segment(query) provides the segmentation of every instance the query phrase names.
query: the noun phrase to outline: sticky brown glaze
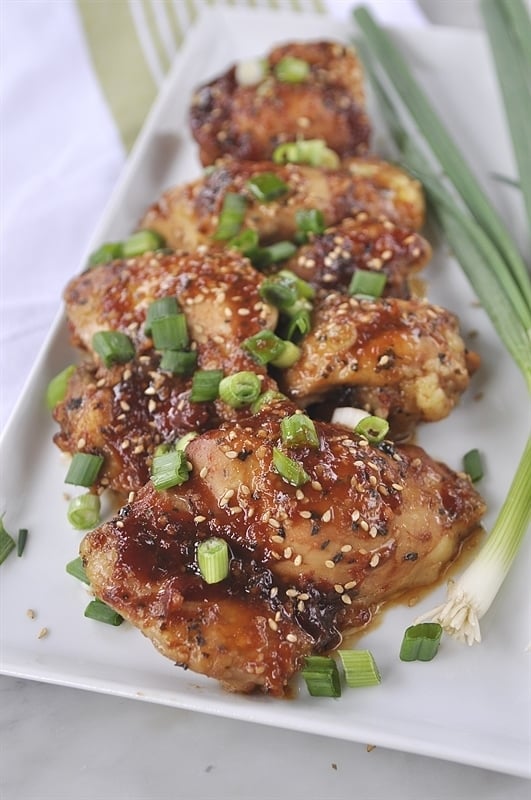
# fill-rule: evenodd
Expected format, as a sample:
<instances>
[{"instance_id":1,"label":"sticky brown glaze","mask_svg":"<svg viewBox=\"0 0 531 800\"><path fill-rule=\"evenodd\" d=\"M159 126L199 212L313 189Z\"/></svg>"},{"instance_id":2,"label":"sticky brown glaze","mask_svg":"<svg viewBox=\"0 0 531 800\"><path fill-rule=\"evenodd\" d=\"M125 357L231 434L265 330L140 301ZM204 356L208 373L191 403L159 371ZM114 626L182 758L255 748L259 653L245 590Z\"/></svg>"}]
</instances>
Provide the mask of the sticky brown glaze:
<instances>
[{"instance_id":1,"label":"sticky brown glaze","mask_svg":"<svg viewBox=\"0 0 531 800\"><path fill-rule=\"evenodd\" d=\"M246 197L247 205L242 227L257 231L262 244L293 239L298 229L297 211L317 209L321 211L327 227L338 223L343 219L364 210L372 217L384 216L396 223L415 228L423 224L424 204L420 185L398 168L381 161L368 161L370 176L353 174L349 169L325 170L314 167L290 164L278 165L268 161L257 162L237 161L228 158L220 162L202 178L166 191L158 201L149 208L138 226L154 230L163 236L168 246L184 249L192 249L202 244L212 243L225 196L230 192ZM274 173L287 185L287 191L276 199L265 203L257 201L248 187L248 180L263 173ZM403 189L402 183L411 184L409 193Z\"/></svg>"},{"instance_id":2,"label":"sticky brown glaze","mask_svg":"<svg viewBox=\"0 0 531 800\"><path fill-rule=\"evenodd\" d=\"M311 330L301 343L301 357L294 365L282 373L281 389L296 402L304 406L326 398L327 394L346 387L354 387L351 397L352 404L387 419L401 429L421 421L434 421L447 417L469 384L470 373L477 367L477 356L467 353L459 331L458 320L451 312L423 301L388 298L374 301L350 298L335 291L315 302Z\"/></svg>"},{"instance_id":3,"label":"sticky brown glaze","mask_svg":"<svg viewBox=\"0 0 531 800\"><path fill-rule=\"evenodd\" d=\"M385 274L386 280L383 295L408 299L411 295L410 278L425 266L431 257L431 246L421 235L408 228L397 225L383 217L370 219L366 212L361 212L353 218L346 218L342 222L319 235L311 235L309 243L301 247L285 266L315 287L326 290L347 290L356 269Z\"/></svg>"},{"instance_id":4,"label":"sticky brown glaze","mask_svg":"<svg viewBox=\"0 0 531 800\"><path fill-rule=\"evenodd\" d=\"M149 637L164 655L181 665L217 679L229 690L245 692L257 690L281 696L306 654L326 652L340 644L342 631L366 625L384 602L414 587L431 584L457 555L463 540L478 524L485 506L467 478L430 459L418 446L393 446L389 441L375 447L344 427L316 422L320 443L318 450L304 447L289 450L289 455L303 465L310 480L299 489L287 484L272 466L273 447L286 450L281 440L279 419L291 411L278 404L266 413L212 430L191 442L186 452L193 467L189 481L177 488L157 493L149 483L114 519L87 535L81 545L81 555L94 592ZM197 544L213 535L227 540L232 555L227 579L210 586L203 581L196 564Z\"/></svg>"},{"instance_id":5,"label":"sticky brown glaze","mask_svg":"<svg viewBox=\"0 0 531 800\"><path fill-rule=\"evenodd\" d=\"M365 109L365 99L361 64L354 50L334 42L314 42L310 43L292 43L273 49L265 60L267 70L264 79L252 86L242 86L237 83L235 65L222 75L197 89L193 96L190 114L191 131L199 146L201 163L205 165L211 164L224 155L229 155L242 160L270 159L278 143L300 139L322 139L341 156L359 155L367 151L370 132L370 124ZM299 83L283 83L275 77L275 67L284 57L293 57L304 60L310 67L308 78Z\"/></svg>"}]
</instances>

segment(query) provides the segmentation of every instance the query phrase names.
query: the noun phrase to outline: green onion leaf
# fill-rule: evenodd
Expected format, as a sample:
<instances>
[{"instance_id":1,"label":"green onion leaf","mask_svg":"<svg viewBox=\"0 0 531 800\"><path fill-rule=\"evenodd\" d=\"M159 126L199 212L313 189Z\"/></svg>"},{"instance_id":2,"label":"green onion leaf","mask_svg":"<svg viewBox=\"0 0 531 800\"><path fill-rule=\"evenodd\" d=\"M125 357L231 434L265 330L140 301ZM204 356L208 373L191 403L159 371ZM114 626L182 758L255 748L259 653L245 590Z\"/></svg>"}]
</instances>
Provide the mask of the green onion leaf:
<instances>
[{"instance_id":1,"label":"green onion leaf","mask_svg":"<svg viewBox=\"0 0 531 800\"><path fill-rule=\"evenodd\" d=\"M160 363L160 369L181 376L188 376L192 374L196 368L198 355L196 351L187 351L163 350Z\"/></svg>"},{"instance_id":2,"label":"green onion leaf","mask_svg":"<svg viewBox=\"0 0 531 800\"><path fill-rule=\"evenodd\" d=\"M135 357L135 348L131 339L124 333L117 331L99 331L94 334L92 338L92 347L99 356L106 367L116 363L126 363Z\"/></svg>"},{"instance_id":3,"label":"green onion leaf","mask_svg":"<svg viewBox=\"0 0 531 800\"><path fill-rule=\"evenodd\" d=\"M287 400L286 396L281 393L271 389L261 394L251 406L251 413L256 414L266 407L273 403Z\"/></svg>"},{"instance_id":4,"label":"green onion leaf","mask_svg":"<svg viewBox=\"0 0 531 800\"><path fill-rule=\"evenodd\" d=\"M374 272L367 270L356 269L353 274L349 288L349 294L354 295L373 298L378 298L382 295L387 279L386 274L381 272Z\"/></svg>"},{"instance_id":5,"label":"green onion leaf","mask_svg":"<svg viewBox=\"0 0 531 800\"><path fill-rule=\"evenodd\" d=\"M217 240L228 240L232 239L239 233L244 220L246 207L246 198L242 195L230 192L225 195L216 230L213 238Z\"/></svg>"},{"instance_id":6,"label":"green onion leaf","mask_svg":"<svg viewBox=\"0 0 531 800\"><path fill-rule=\"evenodd\" d=\"M162 453L154 456L153 459L150 476L152 484L157 491L161 491L182 484L188 480L190 472L184 450L180 449L173 449L168 452Z\"/></svg>"},{"instance_id":7,"label":"green onion leaf","mask_svg":"<svg viewBox=\"0 0 531 800\"><path fill-rule=\"evenodd\" d=\"M291 341L283 341L283 350L278 356L271 361L271 365L280 369L286 369L294 365L299 359L301 355L301 349Z\"/></svg>"},{"instance_id":8,"label":"green onion leaf","mask_svg":"<svg viewBox=\"0 0 531 800\"><path fill-rule=\"evenodd\" d=\"M154 319L151 324L152 336L154 345L157 350L183 350L189 345L189 339L186 318L183 313L177 313L170 316Z\"/></svg>"},{"instance_id":9,"label":"green onion leaf","mask_svg":"<svg viewBox=\"0 0 531 800\"><path fill-rule=\"evenodd\" d=\"M78 557L73 560L67 563L66 568L66 572L75 578L88 585L91 584L86 574L81 557Z\"/></svg>"},{"instance_id":10,"label":"green onion leaf","mask_svg":"<svg viewBox=\"0 0 531 800\"><path fill-rule=\"evenodd\" d=\"M243 349L250 353L254 360L259 364L263 366L273 361L280 356L284 350L285 344L283 340L271 331L264 330L244 340L241 345Z\"/></svg>"},{"instance_id":11,"label":"green onion leaf","mask_svg":"<svg viewBox=\"0 0 531 800\"><path fill-rule=\"evenodd\" d=\"M120 626L124 620L122 616L116 612L109 606L100 600L99 599L95 599L88 604L84 612L84 616L93 620L114 626Z\"/></svg>"},{"instance_id":12,"label":"green onion leaf","mask_svg":"<svg viewBox=\"0 0 531 800\"><path fill-rule=\"evenodd\" d=\"M218 583L226 578L229 573L229 549L226 541L217 537L213 537L199 543L197 550L197 562L201 576L206 583L211 584Z\"/></svg>"},{"instance_id":13,"label":"green onion leaf","mask_svg":"<svg viewBox=\"0 0 531 800\"><path fill-rule=\"evenodd\" d=\"M152 324L154 320L162 319L169 316L177 315L180 311L180 309L176 298L171 296L165 296L154 301L150 304L147 310L146 320L144 328L146 335L150 336Z\"/></svg>"},{"instance_id":14,"label":"green onion leaf","mask_svg":"<svg viewBox=\"0 0 531 800\"><path fill-rule=\"evenodd\" d=\"M304 446L312 448L319 448L320 442L313 420L312 420L304 414L294 414L290 416L282 419L280 424L281 436L283 444L289 447L295 447Z\"/></svg>"},{"instance_id":15,"label":"green onion leaf","mask_svg":"<svg viewBox=\"0 0 531 800\"><path fill-rule=\"evenodd\" d=\"M63 401L67 393L68 383L76 368L74 365L69 365L54 377L49 383L46 392L46 402L49 410L53 410L59 403Z\"/></svg>"},{"instance_id":16,"label":"green onion leaf","mask_svg":"<svg viewBox=\"0 0 531 800\"><path fill-rule=\"evenodd\" d=\"M72 458L67 474L65 478L65 483L87 487L91 487L95 482L97 478L104 461L103 456L87 453L75 453Z\"/></svg>"},{"instance_id":17,"label":"green onion leaf","mask_svg":"<svg viewBox=\"0 0 531 800\"><path fill-rule=\"evenodd\" d=\"M313 234L318 235L323 233L326 227L323 212L318 209L301 209L296 212L296 220L298 231L295 238L297 244L302 244L308 241L308 234Z\"/></svg>"},{"instance_id":18,"label":"green onion leaf","mask_svg":"<svg viewBox=\"0 0 531 800\"><path fill-rule=\"evenodd\" d=\"M279 81L289 83L300 83L305 81L310 75L310 66L307 61L295 57L287 56L279 61L274 68L274 74Z\"/></svg>"},{"instance_id":19,"label":"green onion leaf","mask_svg":"<svg viewBox=\"0 0 531 800\"><path fill-rule=\"evenodd\" d=\"M416 660L425 661L429 661L433 659L438 651L442 633L442 628L440 624L432 622L425 622L408 627L405 631L400 651L400 659L403 661L411 661Z\"/></svg>"},{"instance_id":20,"label":"green onion leaf","mask_svg":"<svg viewBox=\"0 0 531 800\"><path fill-rule=\"evenodd\" d=\"M326 656L307 656L301 674L305 681L310 695L318 697L341 697L341 687L339 673L335 660Z\"/></svg>"},{"instance_id":21,"label":"green onion leaf","mask_svg":"<svg viewBox=\"0 0 531 800\"><path fill-rule=\"evenodd\" d=\"M0 517L0 565L4 562L7 557L16 546L15 540L13 539L4 526L3 517Z\"/></svg>"},{"instance_id":22,"label":"green onion leaf","mask_svg":"<svg viewBox=\"0 0 531 800\"><path fill-rule=\"evenodd\" d=\"M198 433L194 431L190 431L178 439L173 448L177 450L185 451L189 443L198 437Z\"/></svg>"},{"instance_id":23,"label":"green onion leaf","mask_svg":"<svg viewBox=\"0 0 531 800\"><path fill-rule=\"evenodd\" d=\"M377 416L369 415L359 421L355 428L355 432L367 439L371 443L378 443L384 440L389 430L389 423L384 419Z\"/></svg>"},{"instance_id":24,"label":"green onion leaf","mask_svg":"<svg viewBox=\"0 0 531 800\"><path fill-rule=\"evenodd\" d=\"M123 250L122 249L122 242L109 242L102 245L89 256L88 265L89 268L96 266L100 264L108 263L114 260L122 257Z\"/></svg>"},{"instance_id":25,"label":"green onion leaf","mask_svg":"<svg viewBox=\"0 0 531 800\"><path fill-rule=\"evenodd\" d=\"M466 453L463 458L463 468L465 473L468 474L472 482L478 482L483 476L483 468L480 454L478 449L474 448Z\"/></svg>"},{"instance_id":26,"label":"green onion leaf","mask_svg":"<svg viewBox=\"0 0 531 800\"><path fill-rule=\"evenodd\" d=\"M305 164L316 167L334 169L338 168L340 164L340 160L337 154L332 149L328 148L325 141L320 139L315 139L311 140L301 140L294 142L285 143L277 146L273 153L273 161L279 164L292 163Z\"/></svg>"},{"instance_id":27,"label":"green onion leaf","mask_svg":"<svg viewBox=\"0 0 531 800\"><path fill-rule=\"evenodd\" d=\"M289 318L283 329L283 333L287 340L298 342L311 331L311 318L309 310L305 309L302 309Z\"/></svg>"},{"instance_id":28,"label":"green onion leaf","mask_svg":"<svg viewBox=\"0 0 531 800\"><path fill-rule=\"evenodd\" d=\"M253 252L259 249L259 237L257 231L247 228L240 232L237 236L233 237L229 242L229 247L238 250L247 256L252 257Z\"/></svg>"},{"instance_id":29,"label":"green onion leaf","mask_svg":"<svg viewBox=\"0 0 531 800\"><path fill-rule=\"evenodd\" d=\"M255 198L261 202L269 202L287 193L289 189L287 184L273 172L265 172L252 177L247 182L247 186Z\"/></svg>"},{"instance_id":30,"label":"green onion leaf","mask_svg":"<svg viewBox=\"0 0 531 800\"><path fill-rule=\"evenodd\" d=\"M313 299L315 295L315 291L312 286L289 270L285 269L276 274L265 279L261 285L259 292L262 299L282 311L298 311L301 304L296 307L298 301L309 301ZM310 307L308 302L306 305Z\"/></svg>"},{"instance_id":31,"label":"green onion leaf","mask_svg":"<svg viewBox=\"0 0 531 800\"><path fill-rule=\"evenodd\" d=\"M273 457L272 459L274 468L286 482L296 487L300 487L310 481L310 477L301 464L287 456L277 448L273 448Z\"/></svg>"},{"instance_id":32,"label":"green onion leaf","mask_svg":"<svg viewBox=\"0 0 531 800\"><path fill-rule=\"evenodd\" d=\"M338 650L339 655L344 669L346 682L348 686L353 688L377 685L381 683L381 677L377 665L371 652L367 650Z\"/></svg>"},{"instance_id":33,"label":"green onion leaf","mask_svg":"<svg viewBox=\"0 0 531 800\"><path fill-rule=\"evenodd\" d=\"M17 546L17 556L20 557L22 556L26 546L28 534L28 530L24 528L23 529L19 529L18 533Z\"/></svg>"},{"instance_id":34,"label":"green onion leaf","mask_svg":"<svg viewBox=\"0 0 531 800\"><path fill-rule=\"evenodd\" d=\"M234 408L241 408L254 402L259 396L261 392L261 382L256 373L248 371L242 371L237 373L223 378L219 384L219 395L221 400Z\"/></svg>"},{"instance_id":35,"label":"green onion leaf","mask_svg":"<svg viewBox=\"0 0 531 800\"><path fill-rule=\"evenodd\" d=\"M67 513L68 520L74 529L84 530L96 527L100 521L101 502L99 495L91 493L86 494L75 497L70 500Z\"/></svg>"},{"instance_id":36,"label":"green onion leaf","mask_svg":"<svg viewBox=\"0 0 531 800\"><path fill-rule=\"evenodd\" d=\"M223 377L223 370L199 370L193 375L190 397L191 402L207 402L215 400L219 395L219 385Z\"/></svg>"},{"instance_id":37,"label":"green onion leaf","mask_svg":"<svg viewBox=\"0 0 531 800\"><path fill-rule=\"evenodd\" d=\"M160 249L165 246L165 241L159 234L154 231L148 230L139 230L131 235L128 239L123 242L122 247L122 256L125 258L131 258L141 255L146 252Z\"/></svg>"}]
</instances>

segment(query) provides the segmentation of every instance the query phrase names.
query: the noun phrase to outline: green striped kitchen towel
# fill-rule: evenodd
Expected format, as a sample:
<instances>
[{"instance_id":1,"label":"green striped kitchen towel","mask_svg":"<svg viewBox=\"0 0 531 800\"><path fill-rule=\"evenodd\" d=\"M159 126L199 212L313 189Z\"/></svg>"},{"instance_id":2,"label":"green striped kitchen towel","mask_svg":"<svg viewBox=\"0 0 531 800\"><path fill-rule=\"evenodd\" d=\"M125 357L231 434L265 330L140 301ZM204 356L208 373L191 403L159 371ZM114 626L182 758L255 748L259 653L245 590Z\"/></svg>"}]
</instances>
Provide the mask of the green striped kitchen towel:
<instances>
[{"instance_id":1,"label":"green striped kitchen towel","mask_svg":"<svg viewBox=\"0 0 531 800\"><path fill-rule=\"evenodd\" d=\"M216 6L321 13L326 11L324 0L76 0L95 70L126 149L131 148L164 78L190 27L199 15ZM130 91L134 86L134 97Z\"/></svg>"}]
</instances>

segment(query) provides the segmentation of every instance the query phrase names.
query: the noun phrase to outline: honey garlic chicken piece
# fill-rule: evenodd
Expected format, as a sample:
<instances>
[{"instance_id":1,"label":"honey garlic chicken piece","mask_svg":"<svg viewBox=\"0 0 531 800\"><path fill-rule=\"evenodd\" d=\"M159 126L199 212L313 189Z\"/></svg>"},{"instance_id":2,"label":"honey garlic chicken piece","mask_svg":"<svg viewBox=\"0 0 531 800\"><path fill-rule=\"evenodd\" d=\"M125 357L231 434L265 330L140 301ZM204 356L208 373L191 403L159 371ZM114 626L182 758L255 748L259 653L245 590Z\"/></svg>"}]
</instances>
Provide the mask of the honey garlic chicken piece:
<instances>
[{"instance_id":1,"label":"honey garlic chicken piece","mask_svg":"<svg viewBox=\"0 0 531 800\"><path fill-rule=\"evenodd\" d=\"M115 518L85 536L80 551L94 593L149 637L160 652L178 664L217 679L230 691L260 691L281 696L306 654L326 652L339 645L342 631L366 625L384 602L410 589L433 583L457 555L464 539L477 527L485 506L466 476L455 473L414 446L395 446L386 441L375 447L346 427L316 422L319 441L317 450L306 446L288 449L281 441L280 418L293 412L278 404L259 415L209 431L187 445L186 455L193 468L187 483L158 493L149 482ZM196 564L197 544L213 536L227 540L231 556L228 577L215 584L205 583ZM272 465L274 448L280 449L303 466L309 481L297 488L287 483Z\"/></svg>"},{"instance_id":2,"label":"honey garlic chicken piece","mask_svg":"<svg viewBox=\"0 0 531 800\"><path fill-rule=\"evenodd\" d=\"M431 245L419 234L408 228L397 225L383 217L370 219L366 212L360 212L353 218L346 218L337 225L330 228L323 233L311 237L309 243L301 247L295 255L284 265L319 290L347 290L356 269L383 273L386 277L383 295L408 299L412 293L410 278L425 266L431 257Z\"/></svg>"},{"instance_id":3,"label":"honey garlic chicken piece","mask_svg":"<svg viewBox=\"0 0 531 800\"><path fill-rule=\"evenodd\" d=\"M477 366L477 355L467 353L459 331L457 317L447 310L420 300L404 300L396 298L365 300L333 292L315 302L311 330L300 344L301 356L293 366L283 371L280 383L281 389L298 404L306 406L324 399L335 391L351 387L351 404L388 419L402 433L418 422L441 420L450 413L469 384L470 375Z\"/></svg>"},{"instance_id":4,"label":"honey garlic chicken piece","mask_svg":"<svg viewBox=\"0 0 531 800\"><path fill-rule=\"evenodd\" d=\"M321 139L341 156L358 155L367 151L370 127L366 112L362 68L354 50L334 42L290 43L274 49L263 62L264 72L246 86L250 64L234 66L221 76L198 88L193 96L190 114L191 129L200 149L200 158L203 165L211 164L224 155L229 155L241 160L269 160L278 144L299 139ZM302 61L307 74L298 83L279 80L276 71L280 63L293 58Z\"/></svg>"},{"instance_id":5,"label":"honey garlic chicken piece","mask_svg":"<svg viewBox=\"0 0 531 800\"><path fill-rule=\"evenodd\" d=\"M228 193L242 195L247 202L241 228L257 231L261 244L293 239L298 230L297 213L302 210L320 210L327 227L337 224L343 219L364 210L372 217L384 216L398 224L418 229L422 224L424 212L423 196L418 183L397 167L382 162L370 161L371 177L353 174L349 169L324 170L319 168L294 164L278 165L271 162L239 162L226 158L200 179L168 190L147 211L138 227L154 230L162 235L169 247L190 250L202 244L212 243L225 197ZM275 175L285 186L285 190L273 199L266 202L257 200L249 185L249 181L265 173ZM411 183L411 193L404 192L402 182Z\"/></svg>"}]
</instances>

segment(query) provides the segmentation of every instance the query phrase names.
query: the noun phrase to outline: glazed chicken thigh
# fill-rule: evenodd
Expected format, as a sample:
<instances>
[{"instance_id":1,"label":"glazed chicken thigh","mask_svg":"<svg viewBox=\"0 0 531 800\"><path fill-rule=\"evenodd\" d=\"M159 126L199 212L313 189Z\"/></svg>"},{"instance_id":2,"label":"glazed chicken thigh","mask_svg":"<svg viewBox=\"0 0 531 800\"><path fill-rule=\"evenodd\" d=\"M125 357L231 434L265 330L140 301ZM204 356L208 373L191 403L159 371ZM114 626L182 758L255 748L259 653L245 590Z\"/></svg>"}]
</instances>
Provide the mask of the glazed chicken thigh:
<instances>
[{"instance_id":1,"label":"glazed chicken thigh","mask_svg":"<svg viewBox=\"0 0 531 800\"><path fill-rule=\"evenodd\" d=\"M317 422L318 446L288 447L283 440L279 422L294 410L279 402L260 414L203 434L189 444L185 453L191 465L191 476L181 487L157 492L150 483L113 519L87 535L81 544L81 555L94 592L149 637L162 653L178 664L218 679L229 690L248 692L256 689L281 696L306 654L326 652L340 643L342 632L367 624L383 603L406 589L431 584L457 555L464 539L478 524L485 507L466 476L457 474L428 457L420 448L382 443L376 447L345 427ZM196 554L199 543L213 536L227 541L231 556L228 577L215 584L206 584L198 567ZM297 488L283 478L274 463L275 448L298 462L307 475Z\"/></svg>"}]
</instances>

